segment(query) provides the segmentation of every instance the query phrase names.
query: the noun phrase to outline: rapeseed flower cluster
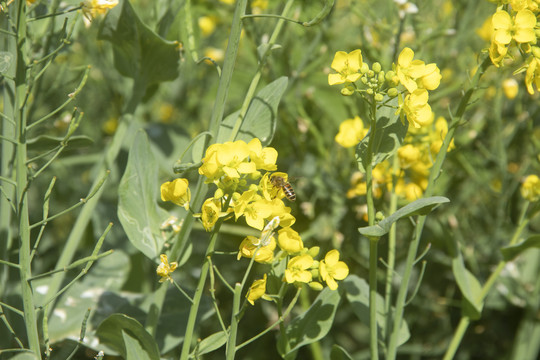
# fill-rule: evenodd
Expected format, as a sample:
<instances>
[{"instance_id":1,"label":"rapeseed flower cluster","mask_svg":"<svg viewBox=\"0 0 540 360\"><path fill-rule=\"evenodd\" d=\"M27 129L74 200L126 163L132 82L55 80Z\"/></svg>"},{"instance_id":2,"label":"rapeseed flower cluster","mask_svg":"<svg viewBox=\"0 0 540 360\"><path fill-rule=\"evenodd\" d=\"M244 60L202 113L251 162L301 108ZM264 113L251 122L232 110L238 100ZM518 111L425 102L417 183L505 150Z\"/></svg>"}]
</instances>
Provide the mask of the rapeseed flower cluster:
<instances>
[{"instance_id":1,"label":"rapeseed flower cluster","mask_svg":"<svg viewBox=\"0 0 540 360\"><path fill-rule=\"evenodd\" d=\"M219 219L227 220L234 218L236 222L242 217L248 226L261 231L261 237L246 236L240 244L237 259L249 258L256 262L271 265L271 271L262 278L255 281L246 295L251 304L259 298L271 298L265 295L267 275L280 276L284 282L291 284L307 283L311 287L319 290L324 287L317 280L324 282L334 291L337 287L337 280L343 280L348 274L348 266L339 259L339 253L336 249L328 253L323 261L314 260L319 252L318 247L306 248L299 233L292 228L296 220L283 199L287 197L281 184L287 183L288 174L276 171L277 151L271 147L263 147L260 141L256 138L247 143L241 140L209 146L198 170L199 174L204 176L206 183L215 185L213 196L206 199L203 204L200 213L195 214L207 231L218 231L215 227ZM191 195L187 179L180 178L161 184L161 199L190 210ZM168 276L166 264L160 267L164 277ZM278 272L278 263L286 261L286 266ZM282 179L280 185L275 182L276 176Z\"/></svg>"},{"instance_id":2,"label":"rapeseed flower cluster","mask_svg":"<svg viewBox=\"0 0 540 360\"><path fill-rule=\"evenodd\" d=\"M523 63L515 73L525 72L525 83L527 90L531 95L535 93L534 86L538 92L540 85L540 49L537 45L537 34L539 29L538 18L540 14L540 3L535 0L499 0L496 12L487 20L491 25L485 33L490 34L490 40L489 55L493 64L497 67L504 65L506 60L513 62L517 58L516 54L520 54L523 59Z\"/></svg>"},{"instance_id":3,"label":"rapeseed flower cluster","mask_svg":"<svg viewBox=\"0 0 540 360\"><path fill-rule=\"evenodd\" d=\"M520 189L522 197L530 202L534 202L540 200L540 178L536 175L528 175L524 180Z\"/></svg>"},{"instance_id":4,"label":"rapeseed flower cluster","mask_svg":"<svg viewBox=\"0 0 540 360\"><path fill-rule=\"evenodd\" d=\"M399 55L397 64L393 64L393 70L384 72L378 62L374 63L370 69L368 64L364 62L360 48L349 53L342 51L337 51L330 67L336 72L328 75L329 85L344 85L340 93L347 96L358 92L370 101L383 102L386 96L393 98L399 95L399 106L398 110L403 120L405 116L411 126L417 128L428 125L431 115L431 108L428 103L429 95L428 90L434 90L439 86L441 78L440 70L434 63L426 64L422 60L414 59L414 51L406 47ZM397 89L401 84L402 91ZM345 141L337 140L341 143Z\"/></svg>"},{"instance_id":5,"label":"rapeseed flower cluster","mask_svg":"<svg viewBox=\"0 0 540 360\"><path fill-rule=\"evenodd\" d=\"M394 192L409 201L415 200L422 197L428 183L429 171L433 164L437 154L441 148L448 129L448 123L444 117L438 117L435 121L432 113L429 120L422 128L410 127L401 147L397 151L399 166L397 173L393 173L391 163L387 160L375 165L372 173L373 179L373 193L375 198L380 198L383 194L385 189L390 190L395 182ZM348 198L366 195L366 182L363 174L359 172L354 172L351 178L351 186L347 193ZM448 149L449 152L455 147L452 140ZM339 141L337 136L336 141L343 146Z\"/></svg>"}]
</instances>

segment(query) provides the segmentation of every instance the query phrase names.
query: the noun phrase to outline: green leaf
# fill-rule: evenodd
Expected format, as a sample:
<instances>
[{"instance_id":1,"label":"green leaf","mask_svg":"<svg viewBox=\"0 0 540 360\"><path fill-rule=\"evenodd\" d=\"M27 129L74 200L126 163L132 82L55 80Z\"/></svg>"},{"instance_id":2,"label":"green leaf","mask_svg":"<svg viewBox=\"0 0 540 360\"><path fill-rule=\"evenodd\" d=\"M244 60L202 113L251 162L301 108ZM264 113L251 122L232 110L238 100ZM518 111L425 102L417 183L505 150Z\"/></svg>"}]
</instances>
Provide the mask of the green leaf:
<instances>
[{"instance_id":1,"label":"green leaf","mask_svg":"<svg viewBox=\"0 0 540 360\"><path fill-rule=\"evenodd\" d=\"M115 350L119 353L126 359L144 359L159 360L159 350L157 345L153 338L138 321L123 314L113 314L103 321L99 326L97 330L97 334L101 342Z\"/></svg>"},{"instance_id":2,"label":"green leaf","mask_svg":"<svg viewBox=\"0 0 540 360\"><path fill-rule=\"evenodd\" d=\"M286 327L286 336L289 342L291 349L286 355L285 353L286 358L293 358L296 351L303 346L310 344L319 340L325 336L329 331L332 325L337 308L341 298L338 291L333 291L326 287L317 297L313 303L307 311L293 319ZM281 345L279 348L283 348Z\"/></svg>"},{"instance_id":3,"label":"green leaf","mask_svg":"<svg viewBox=\"0 0 540 360\"><path fill-rule=\"evenodd\" d=\"M435 197L423 198L406 205L395 212L375 225L364 227L358 229L361 234L367 236L381 237L389 231L393 223L402 218L418 215L426 215L433 210L436 205L449 202L449 198L438 196Z\"/></svg>"},{"instance_id":4,"label":"green leaf","mask_svg":"<svg viewBox=\"0 0 540 360\"><path fill-rule=\"evenodd\" d=\"M367 325L369 325L369 286L367 282L355 275L349 275L342 283L342 285L345 290L347 299L350 303L355 314L361 321ZM377 326L379 337L381 338L383 334L383 329L386 329L388 315L384 313L385 306L383 297L378 292L376 296L377 310ZM398 346L402 345L409 339L410 335L407 323L404 319L398 333ZM394 310L392 307L392 313Z\"/></svg>"},{"instance_id":5,"label":"green leaf","mask_svg":"<svg viewBox=\"0 0 540 360\"><path fill-rule=\"evenodd\" d=\"M197 356L205 354L216 350L226 344L228 338L228 334L224 331L220 331L209 336L204 339L200 342L195 350L191 356L198 358Z\"/></svg>"},{"instance_id":6,"label":"green leaf","mask_svg":"<svg viewBox=\"0 0 540 360\"><path fill-rule=\"evenodd\" d=\"M260 90L252 100L249 106L244 120L237 135L236 140L243 140L247 143L254 138L258 138L264 146L268 145L271 141L275 132L278 117L277 116L278 105L288 85L288 77L280 77ZM229 140L230 135L238 117L239 111L232 113L224 119L219 131L218 137L216 142L221 143Z\"/></svg>"},{"instance_id":7,"label":"green leaf","mask_svg":"<svg viewBox=\"0 0 540 360\"><path fill-rule=\"evenodd\" d=\"M130 151L127 166L119 186L119 194L118 217L130 242L140 251L155 262L162 250L165 240L162 236L160 227L162 222L167 219L168 213L157 205L158 192L159 186L157 176L157 165L152 152L145 132L141 130L137 133Z\"/></svg>"},{"instance_id":8,"label":"green leaf","mask_svg":"<svg viewBox=\"0 0 540 360\"><path fill-rule=\"evenodd\" d=\"M175 79L179 75L178 70L180 55L178 41L168 41L162 38L145 25L138 17L128 0L123 0L120 5L109 11L101 25L99 32L99 39L110 41L113 45L114 60L116 69L123 75L147 85Z\"/></svg>"},{"instance_id":9,"label":"green leaf","mask_svg":"<svg viewBox=\"0 0 540 360\"><path fill-rule=\"evenodd\" d=\"M372 157L372 166L374 167L395 153L402 143L408 129L408 125L401 122L399 116L395 114L395 107L384 107L378 110L379 117L377 118L375 136L373 140ZM370 128L369 133L364 137L357 147L356 152L356 156L359 170L365 173L367 166L367 156L368 142L372 132ZM388 105L393 106L397 106L397 98L390 100Z\"/></svg>"},{"instance_id":10,"label":"green leaf","mask_svg":"<svg viewBox=\"0 0 540 360\"><path fill-rule=\"evenodd\" d=\"M483 301L481 298L481 284L471 272L466 269L461 256L458 256L452 259L452 269L458 285L463 295L462 312L467 316L474 320L479 319L483 306Z\"/></svg>"},{"instance_id":11,"label":"green leaf","mask_svg":"<svg viewBox=\"0 0 540 360\"><path fill-rule=\"evenodd\" d=\"M352 356L343 348L341 346L334 344L331 351L330 356L330 360L353 360Z\"/></svg>"},{"instance_id":12,"label":"green leaf","mask_svg":"<svg viewBox=\"0 0 540 360\"><path fill-rule=\"evenodd\" d=\"M540 235L535 235L528 238L524 241L518 244L501 248L500 250L505 261L510 261L519 255L524 251L530 248L540 248Z\"/></svg>"}]
</instances>

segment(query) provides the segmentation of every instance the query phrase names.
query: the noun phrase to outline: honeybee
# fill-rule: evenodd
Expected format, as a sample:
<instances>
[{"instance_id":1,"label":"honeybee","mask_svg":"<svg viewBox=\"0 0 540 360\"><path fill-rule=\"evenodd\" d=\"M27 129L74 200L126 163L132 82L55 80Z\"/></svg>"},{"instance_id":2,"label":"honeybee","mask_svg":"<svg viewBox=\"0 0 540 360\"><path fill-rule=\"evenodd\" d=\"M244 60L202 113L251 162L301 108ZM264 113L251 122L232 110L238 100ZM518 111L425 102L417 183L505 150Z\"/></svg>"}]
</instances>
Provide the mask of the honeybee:
<instances>
[{"instance_id":1,"label":"honeybee","mask_svg":"<svg viewBox=\"0 0 540 360\"><path fill-rule=\"evenodd\" d=\"M296 199L296 195L293 188L290 183L286 181L284 177L276 175L272 175L270 178L270 182L271 182L273 186L277 187L282 189L286 197L289 201L294 202Z\"/></svg>"}]
</instances>

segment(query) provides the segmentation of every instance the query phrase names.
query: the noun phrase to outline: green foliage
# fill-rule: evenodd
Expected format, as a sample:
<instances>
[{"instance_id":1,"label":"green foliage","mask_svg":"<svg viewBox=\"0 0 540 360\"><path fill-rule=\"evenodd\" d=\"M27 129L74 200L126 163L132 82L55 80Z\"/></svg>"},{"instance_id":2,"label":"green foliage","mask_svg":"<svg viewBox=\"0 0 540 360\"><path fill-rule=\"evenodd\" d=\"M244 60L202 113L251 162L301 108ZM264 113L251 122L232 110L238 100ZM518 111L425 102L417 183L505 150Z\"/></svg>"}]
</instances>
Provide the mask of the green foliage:
<instances>
[{"instance_id":1,"label":"green foliage","mask_svg":"<svg viewBox=\"0 0 540 360\"><path fill-rule=\"evenodd\" d=\"M123 314L112 314L100 324L97 330L97 334L101 342L109 346L127 359L141 359L156 360L160 358L158 346L153 338L138 321Z\"/></svg>"},{"instance_id":2,"label":"green foliage","mask_svg":"<svg viewBox=\"0 0 540 360\"><path fill-rule=\"evenodd\" d=\"M389 232L392 225L400 219L417 215L426 215L434 209L438 205L449 202L450 200L444 197L430 197L417 200L410 203L399 209L389 216L380 221L376 225L360 228L358 229L361 234L367 236L381 237Z\"/></svg>"},{"instance_id":3,"label":"green foliage","mask_svg":"<svg viewBox=\"0 0 540 360\"><path fill-rule=\"evenodd\" d=\"M519 243L515 245L509 246L504 247L500 249L501 252L505 261L511 261L519 255L528 249L533 248L540 248L540 235L534 235Z\"/></svg>"},{"instance_id":4,"label":"green foliage","mask_svg":"<svg viewBox=\"0 0 540 360\"><path fill-rule=\"evenodd\" d=\"M130 153L127 166L118 189L119 194L118 217L131 243L145 255L156 262L163 247L165 240L161 233L161 224L167 217L167 212L157 205L155 199L157 198L159 186L157 176L157 166L145 132L139 131L135 138Z\"/></svg>"},{"instance_id":5,"label":"green foliage","mask_svg":"<svg viewBox=\"0 0 540 360\"><path fill-rule=\"evenodd\" d=\"M174 80L178 75L179 55L178 42L164 40L144 24L139 18L128 0L122 0L121 4L108 13L100 28L99 39L107 40L114 44L113 49L115 66L119 73L127 77L135 79L138 83L149 85L159 82Z\"/></svg>"}]
</instances>

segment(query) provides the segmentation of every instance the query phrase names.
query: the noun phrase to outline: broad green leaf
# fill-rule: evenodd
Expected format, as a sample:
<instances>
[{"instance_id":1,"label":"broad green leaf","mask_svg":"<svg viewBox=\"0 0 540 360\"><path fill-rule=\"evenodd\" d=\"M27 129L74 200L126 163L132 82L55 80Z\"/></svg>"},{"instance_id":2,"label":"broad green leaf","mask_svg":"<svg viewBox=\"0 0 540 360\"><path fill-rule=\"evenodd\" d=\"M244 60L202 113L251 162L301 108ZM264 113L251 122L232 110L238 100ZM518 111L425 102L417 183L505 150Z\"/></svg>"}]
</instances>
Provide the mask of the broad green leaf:
<instances>
[{"instance_id":1,"label":"broad green leaf","mask_svg":"<svg viewBox=\"0 0 540 360\"><path fill-rule=\"evenodd\" d=\"M343 348L341 346L334 344L331 351L330 356L330 360L353 360L352 356Z\"/></svg>"},{"instance_id":2,"label":"broad green leaf","mask_svg":"<svg viewBox=\"0 0 540 360\"><path fill-rule=\"evenodd\" d=\"M121 332L125 350L125 358L132 360L148 360L153 359L149 355L144 349L141 344L137 339L130 335L129 331L122 330Z\"/></svg>"},{"instance_id":3,"label":"broad green leaf","mask_svg":"<svg viewBox=\"0 0 540 360\"><path fill-rule=\"evenodd\" d=\"M254 138L258 138L264 146L269 144L273 137L275 131L278 118L278 105L288 85L288 77L281 77L267 85L257 93L251 101L246 114L236 138L236 140L243 140L247 143ZM238 117L239 110L225 118L220 128L217 140L218 144L229 140L229 137Z\"/></svg>"},{"instance_id":4,"label":"broad green leaf","mask_svg":"<svg viewBox=\"0 0 540 360\"><path fill-rule=\"evenodd\" d=\"M374 167L396 152L401 145L408 129L408 125L402 123L398 115L395 115L395 107L383 107L378 110L377 116L375 136L373 140L372 157L372 166ZM362 140L357 147L356 154L359 170L365 173L367 166L367 152L369 139L372 133L371 128L367 135ZM397 106L397 98L390 101L387 105Z\"/></svg>"},{"instance_id":5,"label":"broad green leaf","mask_svg":"<svg viewBox=\"0 0 540 360\"><path fill-rule=\"evenodd\" d=\"M351 305L354 312L359 319L368 326L369 324L369 284L364 280L355 275L349 275L342 283L342 285L345 290L346 296ZM377 325L379 336L380 338L383 334L383 329L385 329L387 324L387 319L389 315L384 313L384 299L378 292L376 296L377 310ZM398 335L398 346L404 344L409 339L410 335L407 323L403 319ZM392 313L394 310L392 307Z\"/></svg>"},{"instance_id":6,"label":"broad green leaf","mask_svg":"<svg viewBox=\"0 0 540 360\"><path fill-rule=\"evenodd\" d=\"M244 120L236 137L236 140L242 140L248 142L254 138L258 138L264 146L268 145L271 141L275 132L277 121L277 111L279 103L288 85L288 77L280 77L260 90L252 100L249 106ZM230 140L230 135L238 118L239 110L225 117L221 125L216 143L223 143ZM196 164L200 162L203 156L205 137L202 137L193 143L192 156L193 163Z\"/></svg>"},{"instance_id":7,"label":"broad green leaf","mask_svg":"<svg viewBox=\"0 0 540 360\"><path fill-rule=\"evenodd\" d=\"M178 70L180 55L178 42L163 39L144 24L137 15L128 0L122 0L119 5L109 11L101 25L98 39L110 41L113 45L114 60L116 69L124 76L134 79L138 82L148 85L160 82L173 80L179 75Z\"/></svg>"},{"instance_id":8,"label":"broad green leaf","mask_svg":"<svg viewBox=\"0 0 540 360\"><path fill-rule=\"evenodd\" d=\"M452 259L452 269L458 285L462 293L464 302L462 304L462 310L464 314L474 320L479 318L483 307L483 301L481 298L481 284L471 272L466 269L461 256L458 256Z\"/></svg>"},{"instance_id":9,"label":"broad green leaf","mask_svg":"<svg viewBox=\"0 0 540 360\"><path fill-rule=\"evenodd\" d=\"M97 330L97 334L101 342L115 350L119 353L126 359L144 359L159 360L159 350L157 345L153 338L137 320L123 314L113 314L103 321L99 326ZM127 355L135 356L129 348L136 345L137 354L135 358Z\"/></svg>"},{"instance_id":10,"label":"broad green leaf","mask_svg":"<svg viewBox=\"0 0 540 360\"><path fill-rule=\"evenodd\" d=\"M518 244L511 246L504 247L500 249L501 252L505 261L510 261L519 255L524 251L530 248L540 248L540 235L535 235L528 238L524 241Z\"/></svg>"},{"instance_id":11,"label":"broad green leaf","mask_svg":"<svg viewBox=\"0 0 540 360\"><path fill-rule=\"evenodd\" d=\"M224 331L220 331L209 336L204 339L200 342L195 350L191 356L198 358L197 356L205 354L216 350L226 344L228 338L228 334Z\"/></svg>"},{"instance_id":12,"label":"broad green leaf","mask_svg":"<svg viewBox=\"0 0 540 360\"><path fill-rule=\"evenodd\" d=\"M297 350L303 346L310 344L319 340L325 336L331 328L337 308L341 298L338 291L333 291L326 287L317 297L313 303L307 311L293 319L287 326L285 330L291 349L286 355L286 359L293 358Z\"/></svg>"},{"instance_id":13,"label":"broad green leaf","mask_svg":"<svg viewBox=\"0 0 540 360\"><path fill-rule=\"evenodd\" d=\"M77 339L80 333L82 321L88 308L92 308L104 301L103 293L112 293L121 289L128 277L130 270L130 258L121 250L117 250L110 255L102 258L95 262L89 272L75 283L62 294L57 303L54 311L49 318L49 337L52 342L62 341L63 339L70 338ZM44 278L33 281L36 291L36 300L39 305L45 300L40 294L45 293L44 288L49 285L49 278ZM87 338L91 336L93 329L92 316L87 324Z\"/></svg>"},{"instance_id":14,"label":"broad green leaf","mask_svg":"<svg viewBox=\"0 0 540 360\"><path fill-rule=\"evenodd\" d=\"M168 213L157 205L159 185L157 177L157 165L152 152L145 131L138 131L129 153L128 163L124 174L121 180L118 191L119 195L118 216L129 240L136 248L149 258L156 261L160 254L165 240L161 234L160 226L168 217Z\"/></svg>"},{"instance_id":15,"label":"broad green leaf","mask_svg":"<svg viewBox=\"0 0 540 360\"><path fill-rule=\"evenodd\" d=\"M449 198L438 196L433 197L423 198L415 201L401 208L391 215L372 226L363 227L358 229L361 234L367 236L381 237L389 231L393 223L402 218L418 215L427 215L436 206L440 204L449 202Z\"/></svg>"}]
</instances>

